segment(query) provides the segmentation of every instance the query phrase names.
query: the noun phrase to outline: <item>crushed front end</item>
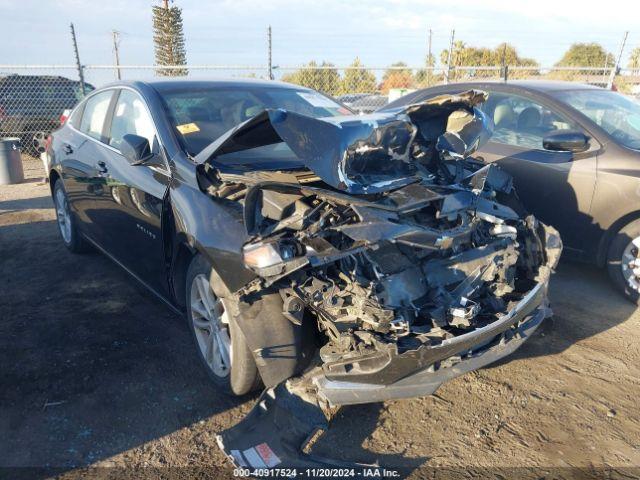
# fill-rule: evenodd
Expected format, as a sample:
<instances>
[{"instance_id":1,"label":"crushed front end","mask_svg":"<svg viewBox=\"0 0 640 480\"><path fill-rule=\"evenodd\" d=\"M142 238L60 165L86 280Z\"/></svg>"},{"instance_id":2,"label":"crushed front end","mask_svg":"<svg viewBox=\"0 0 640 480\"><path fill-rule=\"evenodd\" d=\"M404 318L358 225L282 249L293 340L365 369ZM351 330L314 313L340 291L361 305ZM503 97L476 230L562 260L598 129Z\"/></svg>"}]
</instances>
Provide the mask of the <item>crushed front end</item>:
<instances>
[{"instance_id":1,"label":"crushed front end","mask_svg":"<svg viewBox=\"0 0 640 480\"><path fill-rule=\"evenodd\" d=\"M432 393L445 368L467 369L464 364L477 366L480 357L496 359L510 352L547 314L546 292L549 275L560 254L561 244L557 233L531 216L521 218L515 210L499 201L509 202L512 187L508 176L493 166L484 166L451 185L413 183L379 196L374 200L355 199L322 189L271 183L253 187L247 194L245 205L257 237L244 248L245 262L259 277L244 289L243 295L271 289L279 292L283 300L283 314L293 323L301 324L310 312L325 338L318 352L320 365L306 374L318 390L318 394L332 405L367 402Z\"/></svg>"},{"instance_id":2,"label":"crushed front end","mask_svg":"<svg viewBox=\"0 0 640 480\"><path fill-rule=\"evenodd\" d=\"M243 248L244 263L257 277L236 292L240 310L265 294L280 295L283 317L296 326L312 322L317 336L315 357L302 373L266 393L274 400L291 394L319 408L431 394L444 381L492 362L516 350L549 313L546 296L549 277L563 249L557 232L526 213L514 193L511 177L497 167L476 161L470 155L490 136L491 126L477 106L485 97L482 92L472 91L459 95L441 97L394 112L341 119L312 119L284 111L267 112L239 127L213 150L227 151L261 142L284 142L308 167L310 175L280 172L281 178L261 174L220 174L210 188L212 195L242 201L249 240ZM221 438L228 452L242 430L266 435L265 416L255 415L255 424L244 422ZM321 422L312 422L303 437L311 435Z\"/></svg>"}]
</instances>

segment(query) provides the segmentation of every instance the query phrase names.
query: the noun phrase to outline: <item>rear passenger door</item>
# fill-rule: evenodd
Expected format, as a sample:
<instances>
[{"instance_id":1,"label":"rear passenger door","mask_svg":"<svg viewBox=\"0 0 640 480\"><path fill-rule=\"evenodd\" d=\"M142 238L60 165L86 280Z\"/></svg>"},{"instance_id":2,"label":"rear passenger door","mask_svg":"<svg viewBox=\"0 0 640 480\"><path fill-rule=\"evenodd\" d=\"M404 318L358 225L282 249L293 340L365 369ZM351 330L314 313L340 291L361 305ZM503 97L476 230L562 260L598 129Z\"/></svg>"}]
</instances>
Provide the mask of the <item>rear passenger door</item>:
<instances>
[{"instance_id":1,"label":"rear passenger door","mask_svg":"<svg viewBox=\"0 0 640 480\"><path fill-rule=\"evenodd\" d=\"M551 105L539 99L512 93L489 91L489 98L482 108L489 117L493 119L495 126L491 140L476 154L488 162L496 162L512 175L518 194L527 210L544 222L552 225L559 230L566 246L578 253L582 248L584 237L592 226L592 220L589 214L596 180L596 162L599 145L592 139L589 151L578 153L551 151L543 148L543 139L547 134L561 130L582 130L578 125Z\"/></svg>"},{"instance_id":2,"label":"rear passenger door","mask_svg":"<svg viewBox=\"0 0 640 480\"><path fill-rule=\"evenodd\" d=\"M96 217L99 228L99 243L124 266L155 291L166 296L168 292L162 230L163 201L168 189L170 178L168 166L164 157L152 118L144 101L137 92L129 89L119 89L105 132L105 145L101 145L104 163L99 165L105 188L95 198ZM126 134L138 135L148 139L155 157L153 164L131 165L119 151Z\"/></svg>"}]
</instances>

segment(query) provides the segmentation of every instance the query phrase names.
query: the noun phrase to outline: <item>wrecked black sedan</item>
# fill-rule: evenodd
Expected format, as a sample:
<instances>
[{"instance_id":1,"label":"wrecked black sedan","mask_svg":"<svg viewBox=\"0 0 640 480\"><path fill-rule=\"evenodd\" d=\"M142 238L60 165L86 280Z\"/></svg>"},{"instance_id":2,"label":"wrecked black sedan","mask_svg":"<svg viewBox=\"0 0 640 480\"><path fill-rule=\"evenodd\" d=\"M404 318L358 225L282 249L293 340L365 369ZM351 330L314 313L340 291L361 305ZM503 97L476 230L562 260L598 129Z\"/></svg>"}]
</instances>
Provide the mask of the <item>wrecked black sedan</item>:
<instances>
[{"instance_id":1,"label":"wrecked black sedan","mask_svg":"<svg viewBox=\"0 0 640 480\"><path fill-rule=\"evenodd\" d=\"M440 97L384 113L356 116L329 98L306 88L273 82L220 82L158 81L115 84L93 92L72 113L67 123L53 135L49 150L52 160L51 185L61 236L66 246L75 253L93 246L106 253L173 308L185 312L199 355L213 382L230 393L241 394L263 387L267 388L255 408L239 425L219 435L220 445L237 465L253 467L323 463L304 452L326 426L327 412L337 406L432 394L444 381L502 358L517 349L549 313L546 296L549 276L562 250L558 233L527 214L515 195L509 174L473 159L473 153L491 134L491 124L477 107L486 97L479 90Z\"/></svg>"}]
</instances>

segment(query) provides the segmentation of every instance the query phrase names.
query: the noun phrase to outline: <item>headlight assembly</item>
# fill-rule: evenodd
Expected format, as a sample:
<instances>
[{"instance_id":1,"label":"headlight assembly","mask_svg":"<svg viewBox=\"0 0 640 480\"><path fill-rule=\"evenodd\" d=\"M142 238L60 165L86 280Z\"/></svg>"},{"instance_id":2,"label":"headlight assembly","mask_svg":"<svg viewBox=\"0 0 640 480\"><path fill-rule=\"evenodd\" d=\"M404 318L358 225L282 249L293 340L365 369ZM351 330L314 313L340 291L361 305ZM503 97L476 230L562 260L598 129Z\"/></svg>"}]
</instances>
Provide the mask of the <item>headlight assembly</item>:
<instances>
[{"instance_id":1,"label":"headlight assembly","mask_svg":"<svg viewBox=\"0 0 640 480\"><path fill-rule=\"evenodd\" d=\"M302 246L293 242L283 242L275 241L273 242L263 242L245 245L243 248L244 263L250 268L259 269L270 267L287 261L302 254Z\"/></svg>"}]
</instances>

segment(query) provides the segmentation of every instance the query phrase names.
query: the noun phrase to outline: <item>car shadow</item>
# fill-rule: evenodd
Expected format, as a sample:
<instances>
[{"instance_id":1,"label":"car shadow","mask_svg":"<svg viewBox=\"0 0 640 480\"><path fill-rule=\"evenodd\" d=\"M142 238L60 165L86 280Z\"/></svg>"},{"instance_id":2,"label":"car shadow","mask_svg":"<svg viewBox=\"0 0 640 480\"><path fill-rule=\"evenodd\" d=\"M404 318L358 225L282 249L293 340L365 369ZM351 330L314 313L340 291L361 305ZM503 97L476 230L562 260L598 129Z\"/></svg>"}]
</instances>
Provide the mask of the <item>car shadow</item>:
<instances>
[{"instance_id":1,"label":"car shadow","mask_svg":"<svg viewBox=\"0 0 640 480\"><path fill-rule=\"evenodd\" d=\"M185 322L147 292L102 254L72 255L62 246L54 220L0 226L2 297L0 329L0 399L0 437L11 441L0 442L0 470L11 475L28 473L28 478L43 478L110 462L110 458L157 441L163 443L168 436L180 432L180 442L199 442L193 438L201 438L217 452L203 461L223 464L222 470L231 468L215 445L215 434L237 423L254 404L258 394L237 398L228 396L215 389L202 368ZM362 446L377 427L382 404L345 407L332 421L330 430L312 450L313 454L329 458L398 468L407 473L422 464L427 458L406 458L400 453L377 455Z\"/></svg>"},{"instance_id":2,"label":"car shadow","mask_svg":"<svg viewBox=\"0 0 640 480\"><path fill-rule=\"evenodd\" d=\"M45 209L53 207L52 197L48 195L46 196L36 197L21 199L0 201L0 215L4 213L14 212L19 210L30 209Z\"/></svg>"},{"instance_id":3,"label":"car shadow","mask_svg":"<svg viewBox=\"0 0 640 480\"><path fill-rule=\"evenodd\" d=\"M2 254L0 261L1 296L0 347L0 410L0 438L0 467L36 466L69 469L90 465L172 433L210 420L213 416L253 401L253 397L231 398L216 391L201 367L186 324L174 313L140 287L118 267L102 255L70 255L59 240L55 221L43 221L0 227ZM226 428L236 421L229 415L215 428Z\"/></svg>"},{"instance_id":4,"label":"car shadow","mask_svg":"<svg viewBox=\"0 0 640 480\"><path fill-rule=\"evenodd\" d=\"M372 404L353 405L342 407L331 421L330 428L314 447L314 454L323 457L350 463L357 462L361 464L376 465L390 469L397 469L404 477L427 462L430 457L407 457L405 451L399 452L380 453L367 449L366 445L367 441L380 425L380 418L385 408L384 403L370 403ZM348 453L345 452L345 445L349 445Z\"/></svg>"}]
</instances>

